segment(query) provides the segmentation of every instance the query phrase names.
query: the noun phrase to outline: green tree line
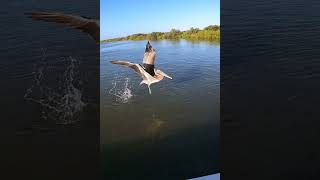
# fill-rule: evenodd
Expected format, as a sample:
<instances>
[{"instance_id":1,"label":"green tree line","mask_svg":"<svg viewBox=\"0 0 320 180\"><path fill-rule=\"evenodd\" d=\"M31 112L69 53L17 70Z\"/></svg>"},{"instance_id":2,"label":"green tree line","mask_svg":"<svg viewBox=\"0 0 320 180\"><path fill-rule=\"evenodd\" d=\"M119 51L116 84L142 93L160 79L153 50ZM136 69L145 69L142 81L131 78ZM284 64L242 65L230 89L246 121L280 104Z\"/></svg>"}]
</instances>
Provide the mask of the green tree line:
<instances>
[{"instance_id":1,"label":"green tree line","mask_svg":"<svg viewBox=\"0 0 320 180\"><path fill-rule=\"evenodd\" d=\"M220 26L216 25L210 25L201 30L198 28L193 28L193 27L188 30L184 31L181 31L177 29L173 29L169 32L154 32L146 34L141 33L137 34L130 35L125 37L103 40L103 42L127 41L130 40L162 40L166 39L173 40L181 39L194 40L215 41L220 41Z\"/></svg>"}]
</instances>

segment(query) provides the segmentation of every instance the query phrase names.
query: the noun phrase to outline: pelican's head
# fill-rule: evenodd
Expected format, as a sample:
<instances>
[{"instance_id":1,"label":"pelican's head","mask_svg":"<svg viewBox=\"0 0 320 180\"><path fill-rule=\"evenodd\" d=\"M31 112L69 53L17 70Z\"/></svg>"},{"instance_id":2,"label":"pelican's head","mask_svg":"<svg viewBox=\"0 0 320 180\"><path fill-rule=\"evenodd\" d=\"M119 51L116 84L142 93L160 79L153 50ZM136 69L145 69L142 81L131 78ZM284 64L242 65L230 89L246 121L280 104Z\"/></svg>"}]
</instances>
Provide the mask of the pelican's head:
<instances>
[{"instance_id":1,"label":"pelican's head","mask_svg":"<svg viewBox=\"0 0 320 180\"><path fill-rule=\"evenodd\" d=\"M165 76L166 77L167 77L166 74L161 71L162 70L157 69L156 71L155 69L155 74L154 78L158 81L156 82L163 80Z\"/></svg>"},{"instance_id":2,"label":"pelican's head","mask_svg":"<svg viewBox=\"0 0 320 180\"><path fill-rule=\"evenodd\" d=\"M154 77L157 81L158 82L162 80L163 80L164 76L162 74L156 73Z\"/></svg>"}]
</instances>

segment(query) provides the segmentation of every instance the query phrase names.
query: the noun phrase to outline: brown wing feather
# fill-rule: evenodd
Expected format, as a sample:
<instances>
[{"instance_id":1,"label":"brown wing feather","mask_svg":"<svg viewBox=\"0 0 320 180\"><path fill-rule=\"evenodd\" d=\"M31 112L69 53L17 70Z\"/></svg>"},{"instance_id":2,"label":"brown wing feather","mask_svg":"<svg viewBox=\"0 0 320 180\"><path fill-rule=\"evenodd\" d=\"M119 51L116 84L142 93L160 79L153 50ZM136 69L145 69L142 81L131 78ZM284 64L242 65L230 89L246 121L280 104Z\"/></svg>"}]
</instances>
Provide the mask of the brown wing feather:
<instances>
[{"instance_id":1,"label":"brown wing feather","mask_svg":"<svg viewBox=\"0 0 320 180\"><path fill-rule=\"evenodd\" d=\"M55 12L33 12L29 13L24 13L27 15L32 18L36 20L40 20L49 22L53 22L63 24L83 31L91 35L91 36L96 42L100 42L100 26L97 20L86 18L79 16L71 15Z\"/></svg>"},{"instance_id":2,"label":"brown wing feather","mask_svg":"<svg viewBox=\"0 0 320 180\"><path fill-rule=\"evenodd\" d=\"M132 69L141 76L143 77L141 78L146 78L146 75L145 77L144 72L142 72L138 66L140 65L138 64L131 63L127 61L122 61L117 60L113 61L109 61L114 64L123 65L128 67Z\"/></svg>"}]
</instances>

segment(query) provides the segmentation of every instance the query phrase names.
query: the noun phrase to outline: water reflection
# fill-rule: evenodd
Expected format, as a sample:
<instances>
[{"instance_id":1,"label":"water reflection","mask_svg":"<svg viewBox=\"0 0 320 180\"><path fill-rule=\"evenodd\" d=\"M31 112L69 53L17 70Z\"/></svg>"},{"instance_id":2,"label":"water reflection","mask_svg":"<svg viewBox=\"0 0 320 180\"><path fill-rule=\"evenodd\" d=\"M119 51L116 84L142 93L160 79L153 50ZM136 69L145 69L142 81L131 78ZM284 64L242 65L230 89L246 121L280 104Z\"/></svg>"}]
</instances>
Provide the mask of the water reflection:
<instances>
[{"instance_id":1,"label":"water reflection","mask_svg":"<svg viewBox=\"0 0 320 180\"><path fill-rule=\"evenodd\" d=\"M151 138L152 143L156 142L157 140L161 139L162 136L161 135L162 130L166 124L165 121L161 120L159 116L155 113L153 113L151 118L148 120L147 125L146 131L149 138Z\"/></svg>"}]
</instances>

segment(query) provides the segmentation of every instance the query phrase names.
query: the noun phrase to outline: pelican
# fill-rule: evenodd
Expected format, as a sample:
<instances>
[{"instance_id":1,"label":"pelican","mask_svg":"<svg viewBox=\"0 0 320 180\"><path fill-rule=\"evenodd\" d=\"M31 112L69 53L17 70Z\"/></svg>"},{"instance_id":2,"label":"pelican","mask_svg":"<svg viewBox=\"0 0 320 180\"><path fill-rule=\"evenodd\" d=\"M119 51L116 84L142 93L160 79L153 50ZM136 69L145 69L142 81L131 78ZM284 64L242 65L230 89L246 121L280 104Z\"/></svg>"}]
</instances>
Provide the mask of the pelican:
<instances>
[{"instance_id":1,"label":"pelican","mask_svg":"<svg viewBox=\"0 0 320 180\"><path fill-rule=\"evenodd\" d=\"M130 68L134 70L137 74L141 76L143 80L141 81L140 85L145 84L147 85L149 90L149 94L151 94L151 90L150 85L157 82L161 81L165 77L171 79L173 78L169 76L165 73L158 69L154 69L154 65L156 58L156 51L151 45L149 41L148 42L145 51L143 60L143 64L132 63L124 60L115 60L111 61L111 63L125 66Z\"/></svg>"},{"instance_id":2,"label":"pelican","mask_svg":"<svg viewBox=\"0 0 320 180\"><path fill-rule=\"evenodd\" d=\"M123 65L132 69L139 75L141 76L143 80L140 83L140 85L145 84L147 85L149 90L149 94L151 94L151 90L150 85L154 83L156 83L160 81L165 77L172 79L172 77L171 77L162 71L158 69L154 69L155 75L156 76L152 76L147 72L146 71L142 65L136 63L132 63L127 61L117 60L113 60L115 61L109 61L114 64Z\"/></svg>"},{"instance_id":3,"label":"pelican","mask_svg":"<svg viewBox=\"0 0 320 180\"><path fill-rule=\"evenodd\" d=\"M51 12L40 11L36 12L26 13L24 14L27 15L31 18L35 19L36 20L40 20L49 22L53 22L63 24L82 31L89 34L95 41L96 43L100 43L100 21L96 19L93 19L81 16L74 15L61 13L59 12Z\"/></svg>"}]
</instances>

